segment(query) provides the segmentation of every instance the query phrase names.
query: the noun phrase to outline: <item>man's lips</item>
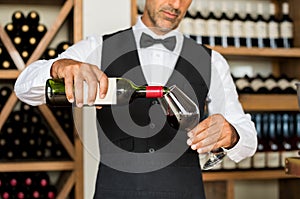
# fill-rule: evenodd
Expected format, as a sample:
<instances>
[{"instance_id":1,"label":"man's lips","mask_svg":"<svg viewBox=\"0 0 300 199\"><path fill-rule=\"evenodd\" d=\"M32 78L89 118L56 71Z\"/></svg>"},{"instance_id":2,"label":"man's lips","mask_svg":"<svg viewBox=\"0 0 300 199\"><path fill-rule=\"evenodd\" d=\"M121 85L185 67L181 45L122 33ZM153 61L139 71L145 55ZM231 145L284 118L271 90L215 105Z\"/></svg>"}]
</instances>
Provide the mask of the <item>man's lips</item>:
<instances>
[{"instance_id":1,"label":"man's lips","mask_svg":"<svg viewBox=\"0 0 300 199\"><path fill-rule=\"evenodd\" d=\"M163 11L163 12L168 18L172 18L173 19L177 17L178 15L174 13L167 11Z\"/></svg>"}]
</instances>

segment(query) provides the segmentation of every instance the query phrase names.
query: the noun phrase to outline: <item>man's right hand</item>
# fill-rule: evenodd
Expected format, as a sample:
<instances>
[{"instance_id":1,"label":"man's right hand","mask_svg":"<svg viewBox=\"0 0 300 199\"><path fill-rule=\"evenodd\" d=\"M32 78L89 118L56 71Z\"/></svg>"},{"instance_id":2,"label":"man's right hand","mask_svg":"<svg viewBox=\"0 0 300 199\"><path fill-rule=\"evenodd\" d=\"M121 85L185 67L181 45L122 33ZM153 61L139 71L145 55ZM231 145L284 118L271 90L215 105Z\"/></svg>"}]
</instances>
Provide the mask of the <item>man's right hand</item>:
<instances>
[{"instance_id":1,"label":"man's right hand","mask_svg":"<svg viewBox=\"0 0 300 199\"><path fill-rule=\"evenodd\" d=\"M92 106L96 98L98 86L99 84L100 90L99 95L100 98L104 98L106 94L108 86L108 79L104 72L100 70L98 66L69 59L61 59L56 61L52 64L51 71L51 76L54 78L64 78L66 97L70 103L76 101L76 107L83 107L83 86L85 81L88 86L88 94L87 103Z\"/></svg>"}]
</instances>

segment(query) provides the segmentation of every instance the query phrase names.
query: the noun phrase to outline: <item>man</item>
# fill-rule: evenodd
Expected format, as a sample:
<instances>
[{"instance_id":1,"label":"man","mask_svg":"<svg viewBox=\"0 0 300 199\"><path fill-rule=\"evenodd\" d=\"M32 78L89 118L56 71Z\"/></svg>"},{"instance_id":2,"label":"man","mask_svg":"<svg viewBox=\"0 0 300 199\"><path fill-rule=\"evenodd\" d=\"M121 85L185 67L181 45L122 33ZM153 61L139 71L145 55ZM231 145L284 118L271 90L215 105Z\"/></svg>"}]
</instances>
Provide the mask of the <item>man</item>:
<instances>
[{"instance_id":1,"label":"man","mask_svg":"<svg viewBox=\"0 0 300 199\"><path fill-rule=\"evenodd\" d=\"M83 82L88 83L88 104L92 105L97 94L97 85L101 86L99 96L104 99L108 85L108 77L124 77L132 80L139 85L164 85L169 86L175 84L189 95L198 105L202 117L207 102L209 117L201 121L197 126L185 134L176 130L167 122L163 123L161 127L157 130L160 121L165 119L157 110L151 115L157 101L144 99L137 100L131 103L126 110L116 106L103 106L97 113L101 160L98 173L94 198L113 199L120 198L137 199L156 199L160 198L181 199L200 199L205 198L198 155L204 153L221 148L227 149L227 156L237 162L254 154L257 144L255 128L248 115L244 114L237 95L230 73L229 66L220 54L194 42L175 31L193 0L146 0L144 12L134 27L101 37L90 37L74 45L56 59L52 60L40 60L28 66L17 79L15 86L15 91L18 97L23 101L33 105L45 104L44 87L47 78L64 78L67 99L71 102L75 102L78 107L83 107ZM138 125L131 126L117 117L129 110L131 119L123 117L127 122ZM160 41L151 41L153 45L149 44L152 36ZM151 136L141 137L139 133L150 134ZM176 136L184 135L184 140ZM158 43L163 40L168 42ZM158 117L157 123L153 122ZM170 157L170 161L164 161Z\"/></svg>"}]
</instances>

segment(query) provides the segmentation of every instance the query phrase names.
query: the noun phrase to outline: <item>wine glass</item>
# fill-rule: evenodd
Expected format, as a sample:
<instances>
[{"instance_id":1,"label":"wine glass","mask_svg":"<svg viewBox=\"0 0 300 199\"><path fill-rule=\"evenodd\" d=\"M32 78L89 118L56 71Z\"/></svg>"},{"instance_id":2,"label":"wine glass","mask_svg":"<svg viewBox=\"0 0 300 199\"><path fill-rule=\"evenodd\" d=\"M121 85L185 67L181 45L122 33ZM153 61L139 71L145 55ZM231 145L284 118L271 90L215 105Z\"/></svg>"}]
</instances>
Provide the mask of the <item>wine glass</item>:
<instances>
[{"instance_id":1,"label":"wine glass","mask_svg":"<svg viewBox=\"0 0 300 199\"><path fill-rule=\"evenodd\" d=\"M167 117L167 120L173 128L183 130L187 132L191 130L199 123L200 117L200 112L198 106L181 90L175 85L174 85L169 88L169 92L166 93L163 97L158 99L162 108L164 112ZM221 147L220 149L209 152L209 158L202 167L202 169L207 170L212 168L216 165L221 162L224 157L225 157L226 153Z\"/></svg>"}]
</instances>

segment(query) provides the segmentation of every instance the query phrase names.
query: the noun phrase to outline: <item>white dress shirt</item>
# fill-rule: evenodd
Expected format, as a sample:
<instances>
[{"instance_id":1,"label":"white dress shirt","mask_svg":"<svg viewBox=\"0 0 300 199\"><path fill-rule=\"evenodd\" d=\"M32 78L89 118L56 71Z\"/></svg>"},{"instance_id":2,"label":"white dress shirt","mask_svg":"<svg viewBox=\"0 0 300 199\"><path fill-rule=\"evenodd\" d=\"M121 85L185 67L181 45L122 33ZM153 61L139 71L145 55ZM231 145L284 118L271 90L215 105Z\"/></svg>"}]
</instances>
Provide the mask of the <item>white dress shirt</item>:
<instances>
[{"instance_id":1,"label":"white dress shirt","mask_svg":"<svg viewBox=\"0 0 300 199\"><path fill-rule=\"evenodd\" d=\"M257 145L256 130L249 114L245 114L240 104L234 83L232 80L229 66L225 59L217 51L212 51L211 62L211 79L208 97L209 101L208 108L209 114L221 113L229 123L233 125L237 131L240 137L239 142L232 148L228 152L228 157L236 162L238 162L247 157L251 156L255 153ZM144 75L148 85L165 85L173 71L182 47L183 41L183 35L176 30L162 36L157 35L147 28L139 18L137 24L133 26L133 30L137 45L138 53ZM40 105L45 103L45 83L48 78L51 78L50 71L52 63L58 59L67 58L98 65L100 67L101 60L102 40L102 36L90 36L86 39L81 41L67 49L64 53L60 54L56 59L48 60L39 60L27 66L17 79L14 90L19 99L31 105ZM163 38L175 35L177 41L175 49L172 53L166 49L160 44L156 44L150 47L141 49L139 45L139 39L143 31L155 38Z\"/></svg>"}]
</instances>

